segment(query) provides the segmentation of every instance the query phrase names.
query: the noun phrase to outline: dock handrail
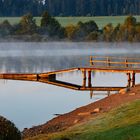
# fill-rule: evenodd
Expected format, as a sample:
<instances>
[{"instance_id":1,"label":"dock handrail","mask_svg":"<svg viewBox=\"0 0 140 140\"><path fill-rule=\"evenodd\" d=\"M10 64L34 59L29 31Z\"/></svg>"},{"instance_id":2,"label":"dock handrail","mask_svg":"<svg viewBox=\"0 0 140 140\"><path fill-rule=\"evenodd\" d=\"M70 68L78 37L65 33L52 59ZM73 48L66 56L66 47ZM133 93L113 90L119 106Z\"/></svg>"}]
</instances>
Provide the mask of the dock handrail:
<instances>
[{"instance_id":1,"label":"dock handrail","mask_svg":"<svg viewBox=\"0 0 140 140\"><path fill-rule=\"evenodd\" d=\"M90 66L94 66L94 65L98 66L96 65L101 65L101 64L106 66L109 67L122 67L129 68L131 67L140 68L140 58L136 57L137 58L132 57L134 58L130 57L123 57L107 56L90 56Z\"/></svg>"}]
</instances>

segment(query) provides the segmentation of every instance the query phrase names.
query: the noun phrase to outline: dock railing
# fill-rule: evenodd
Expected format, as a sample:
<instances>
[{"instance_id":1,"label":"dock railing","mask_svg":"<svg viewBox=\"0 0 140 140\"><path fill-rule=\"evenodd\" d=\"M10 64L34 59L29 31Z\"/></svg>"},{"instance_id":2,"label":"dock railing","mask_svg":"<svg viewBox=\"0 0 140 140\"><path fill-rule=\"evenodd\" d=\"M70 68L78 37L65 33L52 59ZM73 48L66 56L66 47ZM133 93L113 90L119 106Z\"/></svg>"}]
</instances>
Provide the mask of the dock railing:
<instances>
[{"instance_id":1,"label":"dock railing","mask_svg":"<svg viewBox=\"0 0 140 140\"><path fill-rule=\"evenodd\" d=\"M105 56L90 56L90 66L94 66L98 67L96 66L105 67L109 67L113 68L111 67L118 68L139 68L140 70L140 58L136 57L137 58L132 57L134 58L130 57L121 57Z\"/></svg>"}]
</instances>

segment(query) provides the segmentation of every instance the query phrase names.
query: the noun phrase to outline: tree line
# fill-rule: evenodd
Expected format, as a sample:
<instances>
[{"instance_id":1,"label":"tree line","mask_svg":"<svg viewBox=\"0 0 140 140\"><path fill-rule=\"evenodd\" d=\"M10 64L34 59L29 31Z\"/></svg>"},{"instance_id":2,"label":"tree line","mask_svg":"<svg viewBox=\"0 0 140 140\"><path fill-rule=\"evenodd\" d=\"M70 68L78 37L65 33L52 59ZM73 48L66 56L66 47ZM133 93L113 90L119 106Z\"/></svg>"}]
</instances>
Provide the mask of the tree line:
<instances>
[{"instance_id":1,"label":"tree line","mask_svg":"<svg viewBox=\"0 0 140 140\"><path fill-rule=\"evenodd\" d=\"M23 16L22 17L19 23L12 25L10 24L8 20L3 21L0 25L0 38L8 38L6 37L12 38L16 37L16 39L20 39L22 40L25 38L29 37L29 41L37 41L58 40L62 40L81 41L106 41L110 42L119 41L140 41L140 23L138 22L137 22L136 18L132 16L128 16L125 20L123 24L119 24L115 27L110 23L104 26L103 29L99 29L99 28L95 21L91 20L84 23L80 21L75 25L68 25L64 27L61 26L61 25L53 16L49 15L47 11L42 14L41 22L40 20L40 26L37 25L35 20L32 14L27 14Z\"/></svg>"},{"instance_id":2,"label":"tree line","mask_svg":"<svg viewBox=\"0 0 140 140\"><path fill-rule=\"evenodd\" d=\"M43 3L43 0L0 0L0 16L14 16L18 17L16 16L21 16L27 13L31 13L35 16L40 16L42 12L43 12L45 7Z\"/></svg>"},{"instance_id":3,"label":"tree line","mask_svg":"<svg viewBox=\"0 0 140 140\"><path fill-rule=\"evenodd\" d=\"M140 0L0 0L0 16L21 16L27 13L32 13L33 16L40 16L43 11L47 10L51 15L56 16L101 16L120 15L128 15L132 14L133 15L139 15L140 13Z\"/></svg>"},{"instance_id":4,"label":"tree line","mask_svg":"<svg viewBox=\"0 0 140 140\"><path fill-rule=\"evenodd\" d=\"M131 14L133 15L138 14L136 15L140 14L140 0L46 0L45 4L47 9L50 13L51 14L55 16L92 16L102 16L119 15L126 15Z\"/></svg>"}]
</instances>

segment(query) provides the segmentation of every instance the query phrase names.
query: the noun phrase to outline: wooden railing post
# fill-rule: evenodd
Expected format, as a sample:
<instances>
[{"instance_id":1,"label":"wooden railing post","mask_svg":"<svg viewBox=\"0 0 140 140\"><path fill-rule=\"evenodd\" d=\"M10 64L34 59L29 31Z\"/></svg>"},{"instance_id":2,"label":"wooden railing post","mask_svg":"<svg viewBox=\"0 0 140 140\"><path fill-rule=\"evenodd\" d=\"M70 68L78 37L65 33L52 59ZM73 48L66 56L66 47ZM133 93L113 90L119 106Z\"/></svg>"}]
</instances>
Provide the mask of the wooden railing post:
<instances>
[{"instance_id":1,"label":"wooden railing post","mask_svg":"<svg viewBox=\"0 0 140 140\"><path fill-rule=\"evenodd\" d=\"M132 87L135 87L135 73L132 73Z\"/></svg>"},{"instance_id":2,"label":"wooden railing post","mask_svg":"<svg viewBox=\"0 0 140 140\"><path fill-rule=\"evenodd\" d=\"M131 74L129 73L127 73L128 78L128 82L127 87L131 87Z\"/></svg>"},{"instance_id":3,"label":"wooden railing post","mask_svg":"<svg viewBox=\"0 0 140 140\"><path fill-rule=\"evenodd\" d=\"M90 99L92 99L94 94L92 90L90 92Z\"/></svg>"},{"instance_id":4,"label":"wooden railing post","mask_svg":"<svg viewBox=\"0 0 140 140\"><path fill-rule=\"evenodd\" d=\"M93 57L91 55L90 58L90 66L93 66L94 65L93 61Z\"/></svg>"},{"instance_id":5,"label":"wooden railing post","mask_svg":"<svg viewBox=\"0 0 140 140\"><path fill-rule=\"evenodd\" d=\"M86 70L84 70L82 71L83 83L83 87L86 87Z\"/></svg>"},{"instance_id":6,"label":"wooden railing post","mask_svg":"<svg viewBox=\"0 0 140 140\"><path fill-rule=\"evenodd\" d=\"M125 61L125 67L128 68L128 62L126 58Z\"/></svg>"},{"instance_id":7,"label":"wooden railing post","mask_svg":"<svg viewBox=\"0 0 140 140\"><path fill-rule=\"evenodd\" d=\"M110 59L111 58L107 57L107 66L110 67Z\"/></svg>"}]
</instances>

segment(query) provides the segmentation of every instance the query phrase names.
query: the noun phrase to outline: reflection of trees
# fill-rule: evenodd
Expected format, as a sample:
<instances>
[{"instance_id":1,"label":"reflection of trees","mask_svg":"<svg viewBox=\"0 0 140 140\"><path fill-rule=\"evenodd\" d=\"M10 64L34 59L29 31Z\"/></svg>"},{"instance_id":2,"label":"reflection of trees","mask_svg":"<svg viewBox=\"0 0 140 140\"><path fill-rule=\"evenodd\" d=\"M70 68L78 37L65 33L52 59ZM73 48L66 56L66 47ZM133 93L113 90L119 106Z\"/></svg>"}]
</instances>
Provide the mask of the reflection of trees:
<instances>
[{"instance_id":1,"label":"reflection of trees","mask_svg":"<svg viewBox=\"0 0 140 140\"><path fill-rule=\"evenodd\" d=\"M14 72L21 73L26 73L41 72L45 72L53 70L68 69L66 68L81 67L85 66L88 67L89 65L89 55L91 54L103 55L103 54L116 56L133 57L139 57L139 53L138 55L139 50L137 46L140 46L137 44L133 44L133 50L137 50L137 54L136 52L132 53L127 52L127 48L125 49L126 51L125 53L121 53L120 54L121 50L118 51L118 45L114 45L113 49L110 47L114 44L107 43L107 44L98 43L100 44L72 43L50 43L44 44L40 43L36 45L35 43L25 43L21 44L11 43L5 43L0 45L1 54L0 57L0 72L6 73L16 73ZM120 43L119 45L120 49L125 47L123 46L127 46L127 44ZM98 45L98 49L94 47ZM105 47L101 47L104 45ZM86 50L85 46L87 46ZM108 45L110 48L107 47ZM10 50L9 52L7 51Z\"/></svg>"},{"instance_id":2,"label":"reflection of trees","mask_svg":"<svg viewBox=\"0 0 140 140\"><path fill-rule=\"evenodd\" d=\"M16 73L14 72L20 73L24 73L41 72L46 72L46 71L62 69L76 67L85 66L89 65L88 56L74 56L68 55L70 56L46 56L28 57L0 57L0 71L6 73L11 72Z\"/></svg>"},{"instance_id":3,"label":"reflection of trees","mask_svg":"<svg viewBox=\"0 0 140 140\"><path fill-rule=\"evenodd\" d=\"M7 80L5 79L0 79L0 85L6 84L7 82Z\"/></svg>"}]
</instances>

